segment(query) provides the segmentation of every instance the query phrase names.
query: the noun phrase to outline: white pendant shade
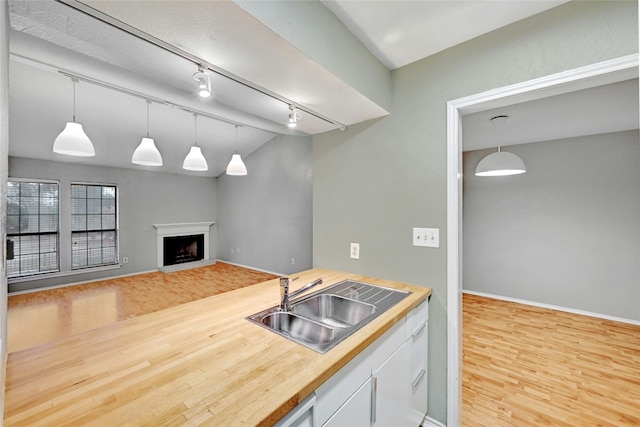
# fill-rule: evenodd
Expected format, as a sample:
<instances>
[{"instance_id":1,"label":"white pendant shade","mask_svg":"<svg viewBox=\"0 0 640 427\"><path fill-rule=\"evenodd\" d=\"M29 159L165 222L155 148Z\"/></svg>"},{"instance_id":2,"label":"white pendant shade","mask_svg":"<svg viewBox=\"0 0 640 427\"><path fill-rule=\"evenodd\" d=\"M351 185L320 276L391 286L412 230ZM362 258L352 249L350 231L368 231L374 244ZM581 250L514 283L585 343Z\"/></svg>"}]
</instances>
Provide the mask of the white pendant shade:
<instances>
[{"instance_id":1,"label":"white pendant shade","mask_svg":"<svg viewBox=\"0 0 640 427\"><path fill-rule=\"evenodd\" d=\"M88 157L95 156L95 150L89 138L85 133L81 124L73 122L67 122L64 129L55 140L53 146L53 152L66 155Z\"/></svg>"},{"instance_id":2,"label":"white pendant shade","mask_svg":"<svg viewBox=\"0 0 640 427\"><path fill-rule=\"evenodd\" d=\"M492 153L483 158L477 165L475 173L476 176L503 176L521 174L527 172L523 161L515 154L507 152L497 151L499 152Z\"/></svg>"},{"instance_id":3,"label":"white pendant shade","mask_svg":"<svg viewBox=\"0 0 640 427\"><path fill-rule=\"evenodd\" d=\"M239 176L243 176L247 175L247 169L239 154L232 154L232 158L227 167L226 172L227 175Z\"/></svg>"},{"instance_id":4,"label":"white pendant shade","mask_svg":"<svg viewBox=\"0 0 640 427\"><path fill-rule=\"evenodd\" d=\"M193 171L208 171L208 166L206 160L203 155L201 151L200 147L193 145L188 154L185 158L183 164L183 169Z\"/></svg>"},{"instance_id":5,"label":"white pendant shade","mask_svg":"<svg viewBox=\"0 0 640 427\"><path fill-rule=\"evenodd\" d=\"M145 166L162 166L163 164L162 158L160 153L155 145L154 140L150 138L144 137L139 145L134 152L132 159L132 163Z\"/></svg>"}]
</instances>

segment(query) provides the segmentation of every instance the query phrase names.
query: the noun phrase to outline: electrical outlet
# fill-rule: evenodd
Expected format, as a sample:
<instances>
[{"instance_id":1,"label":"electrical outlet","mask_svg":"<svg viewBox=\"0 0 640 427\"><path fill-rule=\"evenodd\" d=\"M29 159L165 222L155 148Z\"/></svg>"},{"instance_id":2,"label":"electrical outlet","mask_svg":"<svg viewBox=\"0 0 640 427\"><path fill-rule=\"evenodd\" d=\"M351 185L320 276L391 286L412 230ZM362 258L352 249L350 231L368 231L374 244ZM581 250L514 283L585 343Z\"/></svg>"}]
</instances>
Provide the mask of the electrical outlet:
<instances>
[{"instance_id":1,"label":"electrical outlet","mask_svg":"<svg viewBox=\"0 0 640 427\"><path fill-rule=\"evenodd\" d=\"M359 254L360 248L359 243L351 243L350 246L350 258L355 259L359 259Z\"/></svg>"},{"instance_id":2,"label":"electrical outlet","mask_svg":"<svg viewBox=\"0 0 640 427\"><path fill-rule=\"evenodd\" d=\"M122 259L122 263L125 264L127 264L129 261L128 257L123 257Z\"/></svg>"},{"instance_id":3,"label":"electrical outlet","mask_svg":"<svg viewBox=\"0 0 640 427\"><path fill-rule=\"evenodd\" d=\"M292 257L291 260L291 264L294 265L295 263L295 258Z\"/></svg>"},{"instance_id":4,"label":"electrical outlet","mask_svg":"<svg viewBox=\"0 0 640 427\"><path fill-rule=\"evenodd\" d=\"M435 248L439 247L439 229L435 228L413 228L413 246L435 247Z\"/></svg>"}]
</instances>

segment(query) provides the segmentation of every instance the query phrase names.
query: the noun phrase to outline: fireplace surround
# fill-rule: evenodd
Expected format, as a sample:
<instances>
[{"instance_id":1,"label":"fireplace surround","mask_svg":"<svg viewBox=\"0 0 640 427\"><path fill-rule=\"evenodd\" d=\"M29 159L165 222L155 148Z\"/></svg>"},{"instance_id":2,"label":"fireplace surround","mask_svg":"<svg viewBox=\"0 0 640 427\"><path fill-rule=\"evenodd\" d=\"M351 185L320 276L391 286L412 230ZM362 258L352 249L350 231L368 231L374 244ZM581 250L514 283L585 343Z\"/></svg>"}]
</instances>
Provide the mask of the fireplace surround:
<instances>
[{"instance_id":1,"label":"fireplace surround","mask_svg":"<svg viewBox=\"0 0 640 427\"><path fill-rule=\"evenodd\" d=\"M157 266L159 270L179 266L185 268L195 262L209 262L209 229L214 223L212 220L207 222L184 223L164 224L153 224L157 231ZM173 239L177 237L182 237L193 242L197 240L202 244L196 244L197 248L193 247L193 243L182 243L182 248L177 249L180 253L179 261L168 265L165 262L165 238L168 238L168 246L170 250L176 249L171 244L184 239Z\"/></svg>"}]
</instances>

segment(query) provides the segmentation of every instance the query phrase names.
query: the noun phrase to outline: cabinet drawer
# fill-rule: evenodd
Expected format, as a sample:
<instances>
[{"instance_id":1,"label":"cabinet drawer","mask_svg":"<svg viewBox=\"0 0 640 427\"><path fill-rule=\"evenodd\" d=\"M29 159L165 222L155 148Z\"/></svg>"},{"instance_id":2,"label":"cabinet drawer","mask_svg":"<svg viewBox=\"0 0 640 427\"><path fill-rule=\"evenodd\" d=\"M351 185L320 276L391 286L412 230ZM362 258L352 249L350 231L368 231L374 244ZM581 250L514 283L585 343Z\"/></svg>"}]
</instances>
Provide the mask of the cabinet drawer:
<instances>
[{"instance_id":1,"label":"cabinet drawer","mask_svg":"<svg viewBox=\"0 0 640 427\"><path fill-rule=\"evenodd\" d=\"M412 381L411 392L410 424L416 426L420 425L428 409L428 382L427 380L426 365Z\"/></svg>"},{"instance_id":2,"label":"cabinet drawer","mask_svg":"<svg viewBox=\"0 0 640 427\"><path fill-rule=\"evenodd\" d=\"M409 380L412 384L422 369L426 369L428 358L428 322L424 322L424 327L419 329L417 333L410 337L407 341L410 347L410 359L409 374L410 376Z\"/></svg>"},{"instance_id":3,"label":"cabinet drawer","mask_svg":"<svg viewBox=\"0 0 640 427\"><path fill-rule=\"evenodd\" d=\"M371 349L367 348L330 378L316 389L316 420L318 425L323 425L343 404L353 394L370 378L372 370L371 353Z\"/></svg>"},{"instance_id":4,"label":"cabinet drawer","mask_svg":"<svg viewBox=\"0 0 640 427\"><path fill-rule=\"evenodd\" d=\"M406 319L406 334L405 339L408 340L411 336L416 335L423 326L428 320L428 313L429 307L428 300L426 300L408 314Z\"/></svg>"},{"instance_id":5,"label":"cabinet drawer","mask_svg":"<svg viewBox=\"0 0 640 427\"><path fill-rule=\"evenodd\" d=\"M314 412L316 400L315 394L312 394L308 397L278 422L275 425L275 427L314 427Z\"/></svg>"},{"instance_id":6,"label":"cabinet drawer","mask_svg":"<svg viewBox=\"0 0 640 427\"><path fill-rule=\"evenodd\" d=\"M371 423L371 406L372 402L371 379L370 377L356 392L350 399L341 406L338 410L322 427L370 427Z\"/></svg>"},{"instance_id":7,"label":"cabinet drawer","mask_svg":"<svg viewBox=\"0 0 640 427\"><path fill-rule=\"evenodd\" d=\"M405 340L406 316L393 326L372 344L372 362L374 370L378 369L403 343Z\"/></svg>"}]
</instances>

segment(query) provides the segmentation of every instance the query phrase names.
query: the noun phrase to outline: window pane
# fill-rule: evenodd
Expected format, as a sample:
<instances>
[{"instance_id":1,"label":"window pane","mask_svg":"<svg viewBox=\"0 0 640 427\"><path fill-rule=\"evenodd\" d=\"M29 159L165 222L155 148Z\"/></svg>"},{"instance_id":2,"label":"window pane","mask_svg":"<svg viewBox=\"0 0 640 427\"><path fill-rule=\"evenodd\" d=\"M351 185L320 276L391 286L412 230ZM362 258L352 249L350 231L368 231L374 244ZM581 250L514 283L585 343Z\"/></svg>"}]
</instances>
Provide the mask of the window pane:
<instances>
[{"instance_id":1,"label":"window pane","mask_svg":"<svg viewBox=\"0 0 640 427\"><path fill-rule=\"evenodd\" d=\"M58 233L59 225L59 187L57 183L17 181L8 181L7 186L7 232L13 235L11 239L14 244L14 260L7 260L7 277L17 277L32 274L59 270L59 237Z\"/></svg>"},{"instance_id":2,"label":"window pane","mask_svg":"<svg viewBox=\"0 0 640 427\"><path fill-rule=\"evenodd\" d=\"M39 254L33 254L21 256L20 262L20 266L21 274L31 274L39 272Z\"/></svg>"},{"instance_id":3,"label":"window pane","mask_svg":"<svg viewBox=\"0 0 640 427\"><path fill-rule=\"evenodd\" d=\"M87 229L90 230L98 230L102 228L101 225L101 215L87 215Z\"/></svg>"},{"instance_id":4,"label":"window pane","mask_svg":"<svg viewBox=\"0 0 640 427\"><path fill-rule=\"evenodd\" d=\"M85 196L89 199L101 199L102 191L102 187L100 186L87 186L87 196Z\"/></svg>"},{"instance_id":5,"label":"window pane","mask_svg":"<svg viewBox=\"0 0 640 427\"><path fill-rule=\"evenodd\" d=\"M7 233L10 234L15 234L19 233L19 223L20 219L18 215L7 215L6 223Z\"/></svg>"},{"instance_id":6,"label":"window pane","mask_svg":"<svg viewBox=\"0 0 640 427\"><path fill-rule=\"evenodd\" d=\"M101 200L99 199L87 199L87 213L92 214L97 214L101 212Z\"/></svg>"},{"instance_id":7,"label":"window pane","mask_svg":"<svg viewBox=\"0 0 640 427\"><path fill-rule=\"evenodd\" d=\"M105 229L114 229L116 228L115 223L115 215L102 215L102 228Z\"/></svg>"},{"instance_id":8,"label":"window pane","mask_svg":"<svg viewBox=\"0 0 640 427\"><path fill-rule=\"evenodd\" d=\"M102 213L110 213L115 214L115 199L107 198L103 199L102 200Z\"/></svg>"},{"instance_id":9,"label":"window pane","mask_svg":"<svg viewBox=\"0 0 640 427\"><path fill-rule=\"evenodd\" d=\"M86 214L86 201L83 199L72 199L72 214Z\"/></svg>"},{"instance_id":10,"label":"window pane","mask_svg":"<svg viewBox=\"0 0 640 427\"><path fill-rule=\"evenodd\" d=\"M74 214L72 218L72 231L94 230L87 233L73 232L73 239L72 264L74 268L86 267L117 263L117 237L116 233L117 217L117 204L116 200L117 190L115 186L107 186L74 184L74 187L84 187L86 191L84 199L79 191L74 192L78 196L72 200L72 209Z\"/></svg>"},{"instance_id":11,"label":"window pane","mask_svg":"<svg viewBox=\"0 0 640 427\"><path fill-rule=\"evenodd\" d=\"M20 255L24 255L37 254L39 251L39 236L20 236L19 241L19 250Z\"/></svg>"},{"instance_id":12,"label":"window pane","mask_svg":"<svg viewBox=\"0 0 640 427\"><path fill-rule=\"evenodd\" d=\"M25 198L33 197L37 198L39 194L39 183L25 182L21 182L20 185L20 192L22 197Z\"/></svg>"},{"instance_id":13,"label":"window pane","mask_svg":"<svg viewBox=\"0 0 640 427\"><path fill-rule=\"evenodd\" d=\"M82 185L72 185L72 190L71 195L72 193L72 198L82 198L82 199L86 198L86 186Z\"/></svg>"},{"instance_id":14,"label":"window pane","mask_svg":"<svg viewBox=\"0 0 640 427\"><path fill-rule=\"evenodd\" d=\"M11 197L15 197L19 196L19 188L20 190L19 182L8 182L7 191L7 196L11 198Z\"/></svg>"}]
</instances>

